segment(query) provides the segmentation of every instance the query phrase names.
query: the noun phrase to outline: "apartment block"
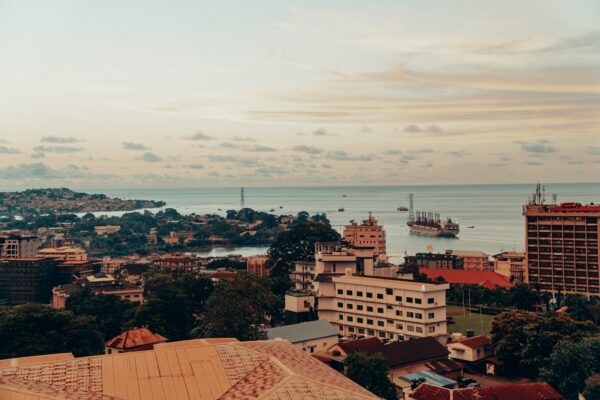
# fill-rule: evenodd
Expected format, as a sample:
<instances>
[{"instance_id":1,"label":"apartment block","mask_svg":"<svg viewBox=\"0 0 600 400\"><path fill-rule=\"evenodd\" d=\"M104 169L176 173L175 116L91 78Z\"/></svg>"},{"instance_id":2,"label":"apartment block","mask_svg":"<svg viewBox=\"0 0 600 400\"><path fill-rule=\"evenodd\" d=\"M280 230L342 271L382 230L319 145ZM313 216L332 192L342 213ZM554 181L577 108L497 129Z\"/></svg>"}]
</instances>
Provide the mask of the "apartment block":
<instances>
[{"instance_id":1,"label":"apartment block","mask_svg":"<svg viewBox=\"0 0 600 400\"><path fill-rule=\"evenodd\" d=\"M554 293L576 293L591 296L598 296L600 292L598 255L600 250L598 238L600 231L600 205L583 205L579 203L545 204L538 190L528 204L524 206L523 213L525 218L526 246L525 281L533 286L538 286L543 291Z\"/></svg>"},{"instance_id":2,"label":"apartment block","mask_svg":"<svg viewBox=\"0 0 600 400\"><path fill-rule=\"evenodd\" d=\"M265 277L270 275L270 270L267 264L268 257L265 255L258 255L256 256L251 256L247 257L246 261L247 267L247 272L253 274L257 275L261 277Z\"/></svg>"},{"instance_id":3,"label":"apartment block","mask_svg":"<svg viewBox=\"0 0 600 400\"><path fill-rule=\"evenodd\" d=\"M35 235L19 231L6 231L1 233L0 234L0 258L12 259L35 258L38 245L38 239Z\"/></svg>"},{"instance_id":4,"label":"apartment block","mask_svg":"<svg viewBox=\"0 0 600 400\"><path fill-rule=\"evenodd\" d=\"M384 339L403 339L432 336L443 336L447 335L446 314L446 294L449 284L431 284L405 280L359 275L353 273L349 268L344 275L322 275L314 283L318 301L318 311L319 319L326 319L336 326L340 334L346 337L359 336L374 336Z\"/></svg>"},{"instance_id":5,"label":"apartment block","mask_svg":"<svg viewBox=\"0 0 600 400\"><path fill-rule=\"evenodd\" d=\"M515 284L521 283L525 283L525 260L526 256L525 252L510 251L497 254L493 256L494 261L493 262L494 271L499 274L505 276Z\"/></svg>"},{"instance_id":6,"label":"apartment block","mask_svg":"<svg viewBox=\"0 0 600 400\"><path fill-rule=\"evenodd\" d=\"M60 283L60 271L57 260L40 258L7 258L0 261L0 299L5 300L10 304L39 303L49 303L51 298L52 290L53 286Z\"/></svg>"},{"instance_id":7,"label":"apartment block","mask_svg":"<svg viewBox=\"0 0 600 400\"><path fill-rule=\"evenodd\" d=\"M385 256L386 252L386 233L382 226L378 224L378 220L373 217L371 212L369 212L369 217L360 224L356 223L355 221L351 221L350 224L345 226L343 233L343 239L349 243L356 247L373 247L376 257Z\"/></svg>"}]
</instances>

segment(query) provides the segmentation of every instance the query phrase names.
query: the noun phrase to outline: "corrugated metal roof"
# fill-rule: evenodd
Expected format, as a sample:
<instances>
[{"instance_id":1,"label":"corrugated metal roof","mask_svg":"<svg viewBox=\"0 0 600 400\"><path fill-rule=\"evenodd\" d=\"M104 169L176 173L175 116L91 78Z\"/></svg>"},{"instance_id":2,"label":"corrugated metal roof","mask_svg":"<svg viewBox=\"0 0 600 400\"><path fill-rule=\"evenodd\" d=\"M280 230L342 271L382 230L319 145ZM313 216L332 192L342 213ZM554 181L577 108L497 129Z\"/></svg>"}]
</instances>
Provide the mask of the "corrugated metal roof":
<instances>
[{"instance_id":1,"label":"corrugated metal roof","mask_svg":"<svg viewBox=\"0 0 600 400\"><path fill-rule=\"evenodd\" d=\"M325 320L317 320L290 325L272 328L268 329L266 333L269 339L275 339L279 338L287 340L292 343L296 343L316 339L334 336L338 336L338 332L330 322Z\"/></svg>"},{"instance_id":2,"label":"corrugated metal roof","mask_svg":"<svg viewBox=\"0 0 600 400\"><path fill-rule=\"evenodd\" d=\"M440 375L433 372L423 371L419 371L414 373L402 376L400 377L410 383L413 380L425 379L427 383L440 387L445 387L452 388L457 382Z\"/></svg>"}]
</instances>

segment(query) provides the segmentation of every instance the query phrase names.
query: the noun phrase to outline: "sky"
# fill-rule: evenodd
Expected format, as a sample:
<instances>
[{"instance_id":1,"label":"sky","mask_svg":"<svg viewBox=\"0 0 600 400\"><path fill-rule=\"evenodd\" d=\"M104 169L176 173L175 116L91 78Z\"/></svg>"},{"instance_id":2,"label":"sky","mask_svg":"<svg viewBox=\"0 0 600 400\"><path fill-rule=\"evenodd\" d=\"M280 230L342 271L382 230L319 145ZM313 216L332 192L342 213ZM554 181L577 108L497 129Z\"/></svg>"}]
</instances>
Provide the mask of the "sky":
<instances>
[{"instance_id":1,"label":"sky","mask_svg":"<svg viewBox=\"0 0 600 400\"><path fill-rule=\"evenodd\" d=\"M600 2L595 0L445 1L422 0L366 1L230 1L0 0L0 189L55 186L112 188L143 187L313 186L554 182L597 182L600 169Z\"/></svg>"}]
</instances>

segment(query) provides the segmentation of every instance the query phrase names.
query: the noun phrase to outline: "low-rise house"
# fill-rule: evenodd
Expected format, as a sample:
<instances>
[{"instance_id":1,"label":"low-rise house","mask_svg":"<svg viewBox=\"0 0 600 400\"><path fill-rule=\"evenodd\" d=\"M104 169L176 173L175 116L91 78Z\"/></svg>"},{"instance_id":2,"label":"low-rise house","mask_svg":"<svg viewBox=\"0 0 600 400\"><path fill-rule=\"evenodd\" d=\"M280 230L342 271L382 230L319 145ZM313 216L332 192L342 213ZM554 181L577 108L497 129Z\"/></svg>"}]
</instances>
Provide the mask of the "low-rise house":
<instances>
[{"instance_id":1,"label":"low-rise house","mask_svg":"<svg viewBox=\"0 0 600 400\"><path fill-rule=\"evenodd\" d=\"M463 268L466 270L485 270L490 269L489 255L486 253L481 251L465 250L447 250L446 254L450 255L454 255L463 259Z\"/></svg>"},{"instance_id":2,"label":"low-rise house","mask_svg":"<svg viewBox=\"0 0 600 400\"><path fill-rule=\"evenodd\" d=\"M430 279L435 280L441 277L446 283L453 284L479 285L489 289L495 289L496 287L509 288L513 285L507 278L493 271L485 270L481 271L477 270L460 270L444 269L420 268L419 272L426 275Z\"/></svg>"},{"instance_id":3,"label":"low-rise house","mask_svg":"<svg viewBox=\"0 0 600 400\"><path fill-rule=\"evenodd\" d=\"M128 329L117 336L105 342L105 354L110 354L148 350L152 350L156 344L164 343L168 340L161 335L153 332L146 328L137 328L133 329Z\"/></svg>"},{"instance_id":4,"label":"low-rise house","mask_svg":"<svg viewBox=\"0 0 600 400\"><path fill-rule=\"evenodd\" d=\"M534 382L530 383L519 383L481 387L458 389L448 389L432 385L425 383L416 388L409 398L413 400L561 400L564 398L559 393L546 382Z\"/></svg>"},{"instance_id":5,"label":"low-rise house","mask_svg":"<svg viewBox=\"0 0 600 400\"><path fill-rule=\"evenodd\" d=\"M474 363L490 357L492 354L489 338L484 336L477 336L450 343L447 346L449 352L452 359L470 363Z\"/></svg>"},{"instance_id":6,"label":"low-rise house","mask_svg":"<svg viewBox=\"0 0 600 400\"><path fill-rule=\"evenodd\" d=\"M115 233L119 231L121 227L117 225L114 226L108 225L104 226L95 226L94 229L96 233L96 234L101 236L110 234Z\"/></svg>"},{"instance_id":7,"label":"low-rise house","mask_svg":"<svg viewBox=\"0 0 600 400\"><path fill-rule=\"evenodd\" d=\"M41 249L37 251L37 256L57 259L63 261L86 261L88 258L86 250L78 247L70 246L65 246L61 247L52 247Z\"/></svg>"},{"instance_id":8,"label":"low-rise house","mask_svg":"<svg viewBox=\"0 0 600 400\"><path fill-rule=\"evenodd\" d=\"M109 274L100 273L76 279L74 283L61 285L57 286L52 289L52 307L57 308L64 308L67 300L71 295L86 289L91 290L95 295L106 294L116 295L123 300L144 303L142 287L130 283L124 279L115 277Z\"/></svg>"},{"instance_id":9,"label":"low-rise house","mask_svg":"<svg viewBox=\"0 0 600 400\"><path fill-rule=\"evenodd\" d=\"M255 256L249 256L246 261L247 265L247 272L253 274L263 277L270 275L270 269L266 264L268 259L268 255L259 255Z\"/></svg>"},{"instance_id":10,"label":"low-rise house","mask_svg":"<svg viewBox=\"0 0 600 400\"><path fill-rule=\"evenodd\" d=\"M266 331L267 339L283 339L288 341L298 347L303 351L311 354L320 351L325 351L339 342L339 336L337 330L332 324L324 320L318 320L271 328Z\"/></svg>"}]
</instances>

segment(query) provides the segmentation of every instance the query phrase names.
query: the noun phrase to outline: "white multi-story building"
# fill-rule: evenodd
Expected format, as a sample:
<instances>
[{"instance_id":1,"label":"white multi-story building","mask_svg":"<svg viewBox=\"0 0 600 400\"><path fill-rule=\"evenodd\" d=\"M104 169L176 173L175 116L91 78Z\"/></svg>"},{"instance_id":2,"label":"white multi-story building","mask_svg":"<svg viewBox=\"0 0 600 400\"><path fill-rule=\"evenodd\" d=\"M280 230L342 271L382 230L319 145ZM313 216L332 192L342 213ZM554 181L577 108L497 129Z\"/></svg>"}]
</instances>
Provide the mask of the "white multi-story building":
<instances>
[{"instance_id":1,"label":"white multi-story building","mask_svg":"<svg viewBox=\"0 0 600 400\"><path fill-rule=\"evenodd\" d=\"M413 337L442 336L447 335L446 314L446 292L450 285L424 283L407 280L360 275L354 274L350 268L345 274L337 276L331 275L324 275L317 278L314 283L316 296L318 300L318 319L325 319L337 326L340 334L346 337L357 336L374 336L384 339L401 339Z\"/></svg>"},{"instance_id":2,"label":"white multi-story building","mask_svg":"<svg viewBox=\"0 0 600 400\"><path fill-rule=\"evenodd\" d=\"M385 259L386 251L386 233L382 226L378 224L378 220L373 217L371 212L369 212L369 217L360 224L356 223L355 221L351 221L350 224L345 226L343 234L344 240L357 247L372 247L376 256Z\"/></svg>"}]
</instances>

